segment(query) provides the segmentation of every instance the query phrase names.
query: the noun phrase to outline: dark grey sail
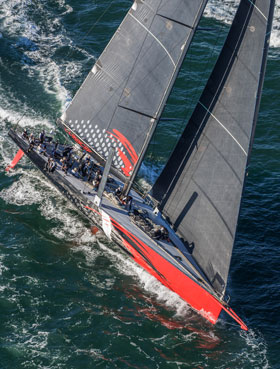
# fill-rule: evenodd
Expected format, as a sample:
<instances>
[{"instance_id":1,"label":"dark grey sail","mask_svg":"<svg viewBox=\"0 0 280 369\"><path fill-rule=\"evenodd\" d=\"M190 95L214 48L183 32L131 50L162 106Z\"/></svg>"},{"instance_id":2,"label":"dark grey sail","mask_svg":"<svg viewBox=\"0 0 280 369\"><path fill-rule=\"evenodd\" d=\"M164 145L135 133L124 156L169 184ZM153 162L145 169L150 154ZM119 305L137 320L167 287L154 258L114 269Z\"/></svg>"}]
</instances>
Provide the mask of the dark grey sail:
<instances>
[{"instance_id":1,"label":"dark grey sail","mask_svg":"<svg viewBox=\"0 0 280 369\"><path fill-rule=\"evenodd\" d=\"M110 147L115 147L116 153L113 162L114 167L118 170L120 177L125 179L130 177L137 164L141 159L148 144L169 93L172 87L183 59L188 48L195 30L208 0L135 0L124 20L97 61L66 111L59 120L69 134L83 147L102 161L107 158Z\"/></svg>"},{"instance_id":2,"label":"dark grey sail","mask_svg":"<svg viewBox=\"0 0 280 369\"><path fill-rule=\"evenodd\" d=\"M265 70L275 0L241 0L239 7L224 46L202 95L180 139L163 171L152 189L152 194L160 203L159 207L163 214L170 222L177 233L183 240L217 292L223 295L226 285L236 229L249 154L251 149L258 113Z\"/></svg>"}]
</instances>

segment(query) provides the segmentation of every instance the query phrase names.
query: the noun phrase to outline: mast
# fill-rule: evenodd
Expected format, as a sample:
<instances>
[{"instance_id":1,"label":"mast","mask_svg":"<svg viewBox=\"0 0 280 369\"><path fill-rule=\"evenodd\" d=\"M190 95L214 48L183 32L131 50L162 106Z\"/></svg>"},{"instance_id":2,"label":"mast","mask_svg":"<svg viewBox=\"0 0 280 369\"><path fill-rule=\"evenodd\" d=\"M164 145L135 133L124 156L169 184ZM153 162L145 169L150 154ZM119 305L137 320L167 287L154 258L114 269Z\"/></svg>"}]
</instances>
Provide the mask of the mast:
<instances>
[{"instance_id":1,"label":"mast","mask_svg":"<svg viewBox=\"0 0 280 369\"><path fill-rule=\"evenodd\" d=\"M178 62L176 67L175 67L169 83L164 93L158 110L154 119L155 123L152 128L150 132L148 133L147 138L142 148L142 151L139 157L138 161L135 166L132 174L128 180L127 180L123 191L126 196L129 192L141 165L148 147L153 134L155 130L157 124L161 116L166 102L169 96L174 84L183 62L183 61L191 43L193 37L197 29L200 20L208 0L204 1L201 1L197 10L196 16L193 20L193 24L186 25L186 27L190 27L192 32L188 35L188 39L183 48L183 51ZM193 1L188 1L190 7L192 2ZM172 6L176 6L174 3Z\"/></svg>"},{"instance_id":2,"label":"mast","mask_svg":"<svg viewBox=\"0 0 280 369\"><path fill-rule=\"evenodd\" d=\"M123 21L92 69L59 122L68 134L87 151L101 162L106 162L110 147L115 149L113 164L114 174L124 182L130 181L128 187L135 176L174 82L184 57L206 4L208 0L151 0L135 0Z\"/></svg>"},{"instance_id":3,"label":"mast","mask_svg":"<svg viewBox=\"0 0 280 369\"><path fill-rule=\"evenodd\" d=\"M197 105L177 145L152 190L153 197L160 202L160 209L177 233L185 242L186 246L193 245L192 255L207 276L218 293L223 294L226 287L229 268L247 167L257 119L263 83L275 0L241 0L239 7L221 53Z\"/></svg>"}]
</instances>

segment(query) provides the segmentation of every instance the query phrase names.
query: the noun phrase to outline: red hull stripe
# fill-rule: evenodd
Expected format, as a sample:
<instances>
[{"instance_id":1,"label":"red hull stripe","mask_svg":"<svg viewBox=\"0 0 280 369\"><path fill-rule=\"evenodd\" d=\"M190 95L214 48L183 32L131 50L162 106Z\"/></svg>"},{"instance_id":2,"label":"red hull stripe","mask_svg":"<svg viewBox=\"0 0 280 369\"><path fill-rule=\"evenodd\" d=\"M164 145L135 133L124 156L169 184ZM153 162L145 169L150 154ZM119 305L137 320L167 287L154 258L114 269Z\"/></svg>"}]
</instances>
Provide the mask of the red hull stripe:
<instances>
[{"instance_id":1,"label":"red hull stripe","mask_svg":"<svg viewBox=\"0 0 280 369\"><path fill-rule=\"evenodd\" d=\"M132 241L133 246L128 242L124 242L124 246L134 255L135 260L151 274L157 278L162 283L181 297L203 316L212 323L215 324L223 307L221 303L205 290L157 253L142 242L116 222L114 219L111 219L114 226ZM136 250L140 248L141 253Z\"/></svg>"},{"instance_id":2,"label":"red hull stripe","mask_svg":"<svg viewBox=\"0 0 280 369\"><path fill-rule=\"evenodd\" d=\"M10 165L7 166L5 170L8 172L9 170L14 168L15 166L23 156L24 154L24 153L20 148L14 158L10 164Z\"/></svg>"},{"instance_id":3,"label":"red hull stripe","mask_svg":"<svg viewBox=\"0 0 280 369\"><path fill-rule=\"evenodd\" d=\"M149 247L135 236L128 231L118 223L114 219L110 217L113 225L118 231L122 233L122 239L124 247L134 256L135 261L156 278L163 284L176 293L196 310L211 323L215 324L222 310L228 313L244 330L249 330L245 324L232 309L224 305L217 299L182 272L160 255ZM97 211L87 206L85 207L99 214Z\"/></svg>"}]
</instances>

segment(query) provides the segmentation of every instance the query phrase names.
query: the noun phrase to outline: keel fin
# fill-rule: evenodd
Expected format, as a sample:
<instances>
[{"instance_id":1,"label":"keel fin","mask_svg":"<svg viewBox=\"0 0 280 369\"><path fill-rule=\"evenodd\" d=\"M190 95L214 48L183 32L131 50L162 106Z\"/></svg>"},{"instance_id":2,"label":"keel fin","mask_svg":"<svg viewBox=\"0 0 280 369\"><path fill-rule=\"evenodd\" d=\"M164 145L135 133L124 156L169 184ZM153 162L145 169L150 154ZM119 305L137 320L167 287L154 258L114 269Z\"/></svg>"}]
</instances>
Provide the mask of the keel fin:
<instances>
[{"instance_id":1,"label":"keel fin","mask_svg":"<svg viewBox=\"0 0 280 369\"><path fill-rule=\"evenodd\" d=\"M17 153L11 163L7 166L5 170L8 172L9 170L14 168L19 161L23 156L24 154L23 150L19 149Z\"/></svg>"}]
</instances>

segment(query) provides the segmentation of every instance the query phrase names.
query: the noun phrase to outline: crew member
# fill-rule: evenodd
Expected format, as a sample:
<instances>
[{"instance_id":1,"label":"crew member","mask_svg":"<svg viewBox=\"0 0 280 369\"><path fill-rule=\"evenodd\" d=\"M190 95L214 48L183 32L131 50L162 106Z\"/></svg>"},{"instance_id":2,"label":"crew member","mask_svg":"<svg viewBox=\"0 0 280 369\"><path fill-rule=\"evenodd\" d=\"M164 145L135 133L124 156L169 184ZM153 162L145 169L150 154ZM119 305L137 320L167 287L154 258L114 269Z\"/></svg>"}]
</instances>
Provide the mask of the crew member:
<instances>
[{"instance_id":1,"label":"crew member","mask_svg":"<svg viewBox=\"0 0 280 369\"><path fill-rule=\"evenodd\" d=\"M24 139L28 140L29 138L28 134L27 129L24 129L22 136Z\"/></svg>"},{"instance_id":2,"label":"crew member","mask_svg":"<svg viewBox=\"0 0 280 369\"><path fill-rule=\"evenodd\" d=\"M129 212L131 212L132 206L132 200L133 200L132 196L128 195L126 196L122 199L122 204L125 205L125 209Z\"/></svg>"},{"instance_id":3,"label":"crew member","mask_svg":"<svg viewBox=\"0 0 280 369\"><path fill-rule=\"evenodd\" d=\"M114 193L116 197L120 198L120 197L122 193L120 185L115 191Z\"/></svg>"},{"instance_id":4,"label":"crew member","mask_svg":"<svg viewBox=\"0 0 280 369\"><path fill-rule=\"evenodd\" d=\"M45 139L45 132L43 129L39 136L39 140L41 144L43 144Z\"/></svg>"},{"instance_id":5,"label":"crew member","mask_svg":"<svg viewBox=\"0 0 280 369\"><path fill-rule=\"evenodd\" d=\"M32 149L33 151L33 149L35 145L35 139L33 134L31 132L29 139L29 144L28 151L29 153Z\"/></svg>"},{"instance_id":6,"label":"crew member","mask_svg":"<svg viewBox=\"0 0 280 369\"><path fill-rule=\"evenodd\" d=\"M94 179L93 182L93 187L94 191L96 191L97 193L100 184L100 180L96 179Z\"/></svg>"}]
</instances>

